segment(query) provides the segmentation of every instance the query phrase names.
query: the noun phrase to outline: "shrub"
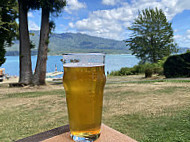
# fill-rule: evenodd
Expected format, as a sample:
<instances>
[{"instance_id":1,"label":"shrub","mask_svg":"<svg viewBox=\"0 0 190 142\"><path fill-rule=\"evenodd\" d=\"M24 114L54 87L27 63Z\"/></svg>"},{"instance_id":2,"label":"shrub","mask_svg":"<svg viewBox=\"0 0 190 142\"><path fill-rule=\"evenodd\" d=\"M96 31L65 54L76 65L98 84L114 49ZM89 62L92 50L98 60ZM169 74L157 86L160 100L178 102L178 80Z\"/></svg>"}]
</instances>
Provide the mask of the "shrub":
<instances>
[{"instance_id":1,"label":"shrub","mask_svg":"<svg viewBox=\"0 0 190 142\"><path fill-rule=\"evenodd\" d=\"M163 68L161 67L155 67L154 69L153 67L153 72L154 74L163 75Z\"/></svg>"},{"instance_id":2,"label":"shrub","mask_svg":"<svg viewBox=\"0 0 190 142\"><path fill-rule=\"evenodd\" d=\"M112 76L120 76L119 71L113 71L109 74Z\"/></svg>"},{"instance_id":3,"label":"shrub","mask_svg":"<svg viewBox=\"0 0 190 142\"><path fill-rule=\"evenodd\" d=\"M136 65L132 68L132 72L135 74L144 73L145 69L144 65L142 64L138 64L140 65Z\"/></svg>"},{"instance_id":4,"label":"shrub","mask_svg":"<svg viewBox=\"0 0 190 142\"><path fill-rule=\"evenodd\" d=\"M187 53L179 55L174 55L169 57L164 64L164 74L167 78L184 77L190 77L190 53Z\"/></svg>"},{"instance_id":5,"label":"shrub","mask_svg":"<svg viewBox=\"0 0 190 142\"><path fill-rule=\"evenodd\" d=\"M146 69L145 72L145 78L147 78L152 77L153 71L150 67L149 69Z\"/></svg>"},{"instance_id":6,"label":"shrub","mask_svg":"<svg viewBox=\"0 0 190 142\"><path fill-rule=\"evenodd\" d=\"M153 73L160 75L163 75L163 65L167 58L168 57L164 57L163 59L158 61L158 63L152 63L154 64L148 63L136 65L134 67L130 68L126 67L122 68L118 71L113 71L109 74L111 75L116 76L131 75L134 75L142 73L146 73L144 72L148 69L151 69L153 75Z\"/></svg>"},{"instance_id":7,"label":"shrub","mask_svg":"<svg viewBox=\"0 0 190 142\"><path fill-rule=\"evenodd\" d=\"M163 68L164 67L160 67L158 68L154 68L154 73L160 75L164 75Z\"/></svg>"},{"instance_id":8,"label":"shrub","mask_svg":"<svg viewBox=\"0 0 190 142\"><path fill-rule=\"evenodd\" d=\"M132 75L134 73L132 73L130 68L126 67L122 68L121 68L119 72L121 75Z\"/></svg>"}]
</instances>

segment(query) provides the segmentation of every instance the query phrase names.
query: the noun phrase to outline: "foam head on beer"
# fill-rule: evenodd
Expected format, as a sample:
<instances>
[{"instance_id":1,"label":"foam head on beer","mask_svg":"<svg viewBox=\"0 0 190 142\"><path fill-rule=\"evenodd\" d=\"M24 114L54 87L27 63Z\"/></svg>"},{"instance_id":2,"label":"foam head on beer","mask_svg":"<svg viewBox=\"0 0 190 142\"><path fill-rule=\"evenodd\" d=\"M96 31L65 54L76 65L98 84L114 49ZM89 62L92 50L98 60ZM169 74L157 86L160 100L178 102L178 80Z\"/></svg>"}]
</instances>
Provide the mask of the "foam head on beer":
<instances>
[{"instance_id":1,"label":"foam head on beer","mask_svg":"<svg viewBox=\"0 0 190 142\"><path fill-rule=\"evenodd\" d=\"M104 66L104 64L96 63L67 63L62 66L67 67L91 67L100 66Z\"/></svg>"}]
</instances>

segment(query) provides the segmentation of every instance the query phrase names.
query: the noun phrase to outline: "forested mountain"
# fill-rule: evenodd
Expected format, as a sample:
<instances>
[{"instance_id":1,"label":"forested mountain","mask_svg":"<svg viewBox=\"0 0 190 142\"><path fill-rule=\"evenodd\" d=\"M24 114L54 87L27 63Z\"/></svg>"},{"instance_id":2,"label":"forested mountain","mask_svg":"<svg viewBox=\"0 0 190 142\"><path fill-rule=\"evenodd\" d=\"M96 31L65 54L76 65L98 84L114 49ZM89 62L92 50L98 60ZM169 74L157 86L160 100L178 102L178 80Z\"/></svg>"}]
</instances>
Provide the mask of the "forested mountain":
<instances>
[{"instance_id":1,"label":"forested mountain","mask_svg":"<svg viewBox=\"0 0 190 142\"><path fill-rule=\"evenodd\" d=\"M50 38L49 49L49 55L60 55L64 53L73 52L102 52L112 54L117 54L121 53L122 54L126 53L130 53L128 46L127 48L124 41L120 41L102 38L98 37L90 36L85 34L77 33L63 33L61 34L53 33ZM18 53L19 45L18 41L15 41L13 46L11 47L6 48L8 52L7 51L7 55L14 54L12 55L16 55ZM36 46L35 49L32 49L35 54L38 46L39 36L39 31L32 31L30 32L35 34L32 36L31 34L31 39L35 45Z\"/></svg>"},{"instance_id":2,"label":"forested mountain","mask_svg":"<svg viewBox=\"0 0 190 142\"><path fill-rule=\"evenodd\" d=\"M129 49L129 47L127 47L124 41L120 41L102 38L98 37L90 36L85 34L77 33L63 33L61 34L53 33L50 38L49 49L49 55L62 55L63 53L78 52L102 52L110 54L124 54L131 53ZM12 47L7 47L7 56L18 56L19 54L19 43L18 41L14 41L14 45L13 43ZM33 35L30 36L32 41L35 45L35 49L32 49L32 55L36 55L37 54L37 50L39 38L39 31L32 31L30 32L35 34L32 36ZM190 48L184 47L178 47L179 49L179 53L183 53Z\"/></svg>"}]
</instances>

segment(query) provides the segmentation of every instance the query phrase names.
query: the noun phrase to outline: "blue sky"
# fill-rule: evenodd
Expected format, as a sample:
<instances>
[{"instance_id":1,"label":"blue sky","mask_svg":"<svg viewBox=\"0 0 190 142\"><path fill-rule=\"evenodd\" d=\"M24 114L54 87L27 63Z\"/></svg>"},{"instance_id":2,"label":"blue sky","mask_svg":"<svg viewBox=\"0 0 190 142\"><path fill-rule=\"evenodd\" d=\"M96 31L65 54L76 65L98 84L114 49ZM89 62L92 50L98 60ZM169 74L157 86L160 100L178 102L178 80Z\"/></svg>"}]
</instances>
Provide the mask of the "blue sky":
<instances>
[{"instance_id":1,"label":"blue sky","mask_svg":"<svg viewBox=\"0 0 190 142\"><path fill-rule=\"evenodd\" d=\"M67 32L78 33L78 32L90 35L95 36L106 38L119 40L123 40L128 38L130 33L127 29L131 24L138 13L138 10L142 10L142 9L151 7L152 8L157 7L162 9L170 22L172 22L172 26L174 31L174 37L176 42L179 46L184 47L190 47L190 0L67 0L67 6L63 9L61 14L57 17L51 16L51 19L56 23L56 28L54 32L59 33L63 33ZM29 21L29 30L40 30L41 12L39 11L31 11L28 13Z\"/></svg>"}]
</instances>

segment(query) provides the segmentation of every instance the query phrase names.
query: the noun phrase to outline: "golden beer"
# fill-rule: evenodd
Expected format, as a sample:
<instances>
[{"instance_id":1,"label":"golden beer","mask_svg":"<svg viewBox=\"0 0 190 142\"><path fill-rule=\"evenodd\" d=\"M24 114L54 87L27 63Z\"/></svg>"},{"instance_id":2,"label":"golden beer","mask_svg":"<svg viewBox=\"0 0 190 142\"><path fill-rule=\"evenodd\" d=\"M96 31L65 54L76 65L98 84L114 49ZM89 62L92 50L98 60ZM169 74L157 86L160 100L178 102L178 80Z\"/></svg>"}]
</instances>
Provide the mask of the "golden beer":
<instances>
[{"instance_id":1,"label":"golden beer","mask_svg":"<svg viewBox=\"0 0 190 142\"><path fill-rule=\"evenodd\" d=\"M99 64L94 64L82 66L75 65L70 64L72 65L64 65L64 72L63 83L66 93L66 98L68 110L70 128L71 136L83 137L88 138L99 137L100 131L102 113L103 97L103 92L106 80L104 69L104 65Z\"/></svg>"}]
</instances>

